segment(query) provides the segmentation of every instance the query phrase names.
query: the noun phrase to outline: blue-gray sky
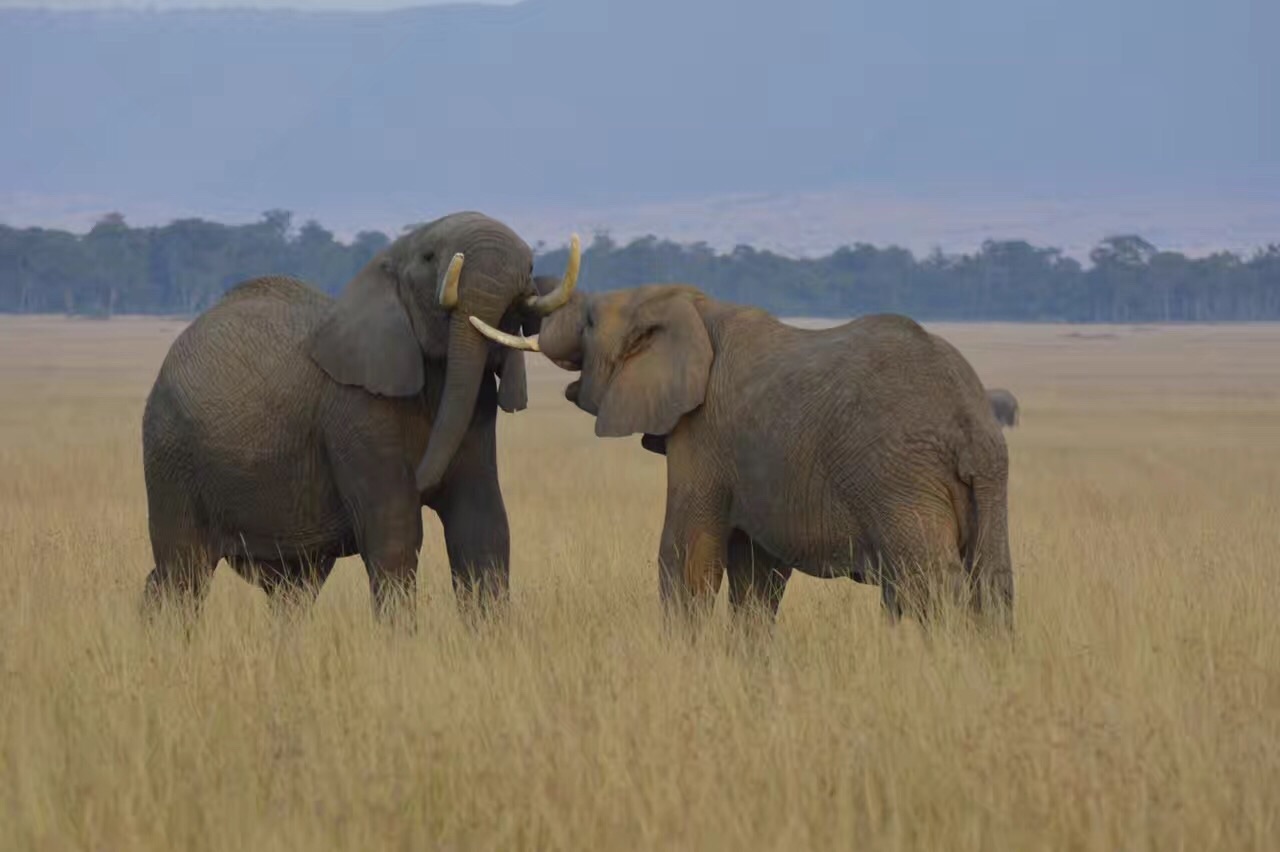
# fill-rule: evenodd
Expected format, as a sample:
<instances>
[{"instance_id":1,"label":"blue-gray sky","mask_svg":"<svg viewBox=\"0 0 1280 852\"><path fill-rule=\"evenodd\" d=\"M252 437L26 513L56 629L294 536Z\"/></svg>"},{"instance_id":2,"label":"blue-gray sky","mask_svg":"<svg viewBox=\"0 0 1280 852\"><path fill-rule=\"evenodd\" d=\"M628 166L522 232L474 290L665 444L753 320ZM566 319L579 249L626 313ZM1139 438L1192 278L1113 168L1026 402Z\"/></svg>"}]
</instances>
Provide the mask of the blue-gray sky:
<instances>
[{"instance_id":1,"label":"blue-gray sky","mask_svg":"<svg viewBox=\"0 0 1280 852\"><path fill-rule=\"evenodd\" d=\"M698 199L828 197L899 199L935 198L951 209L980 210L993 196L1035 206L1075 197L1088 209L1128 209L1126 198L1170 198L1207 220L1222 220L1207 199L1280 199L1280 63L1269 36L1280 29L1280 2L1257 0L857 0L544 0L448 8L430 0L42 0L47 8L257 7L258 13L33 14L13 9L33 0L0 0L0 115L16 117L0 136L0 221L43 222L43 211L155 211L155 216L283 207L330 222L411 221L447 208L663 209ZM786 202L766 217L796 245L842 215L840 204ZM282 14L280 9L402 9L388 14ZM981 216L978 223L1016 234L1016 221ZM733 202L714 215L742 220L743 204Z\"/></svg>"},{"instance_id":2,"label":"blue-gray sky","mask_svg":"<svg viewBox=\"0 0 1280 852\"><path fill-rule=\"evenodd\" d=\"M0 7L23 8L72 9L142 8L155 9L233 8L251 7L256 8L314 10L376 10L395 9L411 6L424 6L454 3L471 3L482 2L494 5L511 5L519 0L0 0Z\"/></svg>"}]
</instances>

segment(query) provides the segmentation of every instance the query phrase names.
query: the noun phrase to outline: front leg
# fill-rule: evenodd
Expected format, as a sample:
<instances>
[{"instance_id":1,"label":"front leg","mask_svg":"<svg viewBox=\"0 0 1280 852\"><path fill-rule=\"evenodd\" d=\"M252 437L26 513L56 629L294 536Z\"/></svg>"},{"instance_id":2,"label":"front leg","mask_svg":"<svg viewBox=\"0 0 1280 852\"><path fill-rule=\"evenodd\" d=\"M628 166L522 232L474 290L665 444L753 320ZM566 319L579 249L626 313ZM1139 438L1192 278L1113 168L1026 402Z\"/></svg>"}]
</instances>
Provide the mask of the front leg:
<instances>
[{"instance_id":1,"label":"front leg","mask_svg":"<svg viewBox=\"0 0 1280 852\"><path fill-rule=\"evenodd\" d=\"M703 492L669 488L667 507L659 557L660 591L665 612L669 615L700 621L712 608L724 575L730 531L725 513L709 495Z\"/></svg>"},{"instance_id":2,"label":"front leg","mask_svg":"<svg viewBox=\"0 0 1280 852\"><path fill-rule=\"evenodd\" d=\"M483 612L505 603L509 595L510 540L508 519L498 480L496 440L497 394L491 375L482 386L470 427L450 467L440 493L428 502L440 518L444 531L454 590L460 607L473 603Z\"/></svg>"},{"instance_id":3,"label":"front leg","mask_svg":"<svg viewBox=\"0 0 1280 852\"><path fill-rule=\"evenodd\" d=\"M356 544L368 574L375 618L381 621L397 621L412 629L416 623L417 562L422 542L421 499L414 480L413 468L405 463L401 429L393 402L377 399L365 407L365 418L337 424L326 438L326 448L339 494L347 510Z\"/></svg>"},{"instance_id":4,"label":"front leg","mask_svg":"<svg viewBox=\"0 0 1280 852\"><path fill-rule=\"evenodd\" d=\"M509 584L510 541L508 519L495 470L478 472L473 476L461 478L456 487L451 487L437 504L437 511L443 526L454 589L460 605L473 600L483 611L508 600Z\"/></svg>"},{"instance_id":5,"label":"front leg","mask_svg":"<svg viewBox=\"0 0 1280 852\"><path fill-rule=\"evenodd\" d=\"M367 514L356 528L360 551L368 574L375 618L380 621L397 623L411 630L416 629L417 564L422 538L421 512L418 500L397 501L394 505L379 508ZM416 485L412 493L416 498Z\"/></svg>"}]
</instances>

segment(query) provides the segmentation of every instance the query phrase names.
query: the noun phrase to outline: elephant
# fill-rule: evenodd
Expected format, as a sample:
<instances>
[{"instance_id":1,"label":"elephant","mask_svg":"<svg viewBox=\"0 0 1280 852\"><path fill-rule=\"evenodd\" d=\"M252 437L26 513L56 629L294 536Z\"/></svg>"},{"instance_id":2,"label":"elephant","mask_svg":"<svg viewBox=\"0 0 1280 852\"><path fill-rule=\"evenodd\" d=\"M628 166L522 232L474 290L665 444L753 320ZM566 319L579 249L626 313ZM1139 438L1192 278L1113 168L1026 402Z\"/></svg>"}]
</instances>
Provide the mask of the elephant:
<instances>
[{"instance_id":1,"label":"elephant","mask_svg":"<svg viewBox=\"0 0 1280 852\"><path fill-rule=\"evenodd\" d=\"M1001 425L1007 427L1014 427L1018 425L1019 419L1019 406L1017 398L1009 390L1001 388L987 390L987 396L994 416Z\"/></svg>"},{"instance_id":2,"label":"elephant","mask_svg":"<svg viewBox=\"0 0 1280 852\"><path fill-rule=\"evenodd\" d=\"M524 353L490 344L468 320L479 319L498 328L536 332L542 318L567 302L576 284L581 252L575 235L564 279L533 278L531 248L507 226L480 213L462 211L416 227L379 252L350 280L336 300L291 277L261 277L237 285L182 332L169 349L146 403L142 431L145 480L154 566L145 583L144 611L151 613L164 601L181 601L198 611L218 562L225 558L237 573L264 588L271 603L314 600L338 557L359 554L366 566L375 616L403 613L412 619L423 505L435 511L442 522L455 592L474 594L481 602L505 600L509 579L509 526L497 475L495 432L497 408L511 413L527 407Z\"/></svg>"},{"instance_id":3,"label":"elephant","mask_svg":"<svg viewBox=\"0 0 1280 852\"><path fill-rule=\"evenodd\" d=\"M1013 576L1007 529L1007 448L974 369L952 345L902 315L867 315L836 328L806 331L783 323L763 310L716 300L685 285L651 285L605 293L575 293L564 307L545 319L536 339L477 325L496 343L542 353L562 368L581 373L565 390L567 399L594 416L597 437L642 436L642 446L667 458L666 510L658 559L660 596L667 614L692 618L707 611L727 573L730 609L738 616L759 611L771 625L792 572L880 585L882 607L894 623L906 612L928 621L945 594L979 622L1012 628Z\"/></svg>"}]
</instances>

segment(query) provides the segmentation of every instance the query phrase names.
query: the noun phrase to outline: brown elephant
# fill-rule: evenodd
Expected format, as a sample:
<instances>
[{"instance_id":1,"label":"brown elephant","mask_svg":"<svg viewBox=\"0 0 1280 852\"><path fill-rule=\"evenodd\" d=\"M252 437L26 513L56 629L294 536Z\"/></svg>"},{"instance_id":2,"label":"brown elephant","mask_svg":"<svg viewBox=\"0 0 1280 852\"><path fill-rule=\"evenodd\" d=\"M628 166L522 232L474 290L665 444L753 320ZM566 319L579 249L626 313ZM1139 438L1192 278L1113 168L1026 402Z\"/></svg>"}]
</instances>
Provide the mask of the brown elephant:
<instances>
[{"instance_id":1,"label":"brown elephant","mask_svg":"<svg viewBox=\"0 0 1280 852\"><path fill-rule=\"evenodd\" d=\"M527 397L523 354L491 345L467 320L476 318L501 328L536 331L542 317L567 302L575 285L580 255L575 237L564 280L534 282L530 247L505 225L479 213L459 213L428 223L402 236L369 262L335 300L297 280L270 276L239 284L175 339L148 398L143 420L143 451L154 567L146 582L146 609L176 597L197 608L220 558L266 589L271 600L314 598L338 557L359 554L366 564L375 610L381 616L398 597L412 603L422 531L421 506L433 508L442 522L455 589L503 598L509 581L509 530L497 474L495 432L496 410L523 410Z\"/></svg>"},{"instance_id":2,"label":"brown elephant","mask_svg":"<svg viewBox=\"0 0 1280 852\"><path fill-rule=\"evenodd\" d=\"M1019 419L1019 403L1013 393L1006 389L1000 388L987 390L987 396L994 416L1001 425L1007 427L1014 427L1018 425Z\"/></svg>"},{"instance_id":3,"label":"brown elephant","mask_svg":"<svg viewBox=\"0 0 1280 852\"><path fill-rule=\"evenodd\" d=\"M763 311L710 299L693 287L653 285L605 294L575 294L568 305L546 320L536 341L484 329L498 343L541 351L561 367L582 372L565 396L595 417L599 437L642 434L645 448L666 454L668 476L666 510L659 560L661 598L679 611L705 610L728 573L730 607L738 614L757 607L773 617L793 568L816 577L845 577L880 585L885 610L895 619L906 608L927 617L940 590L1001 624L1012 625L1013 579L1007 531L1007 450L976 373L954 347L902 315L869 315L836 328L816 331L790 327Z\"/></svg>"}]
</instances>

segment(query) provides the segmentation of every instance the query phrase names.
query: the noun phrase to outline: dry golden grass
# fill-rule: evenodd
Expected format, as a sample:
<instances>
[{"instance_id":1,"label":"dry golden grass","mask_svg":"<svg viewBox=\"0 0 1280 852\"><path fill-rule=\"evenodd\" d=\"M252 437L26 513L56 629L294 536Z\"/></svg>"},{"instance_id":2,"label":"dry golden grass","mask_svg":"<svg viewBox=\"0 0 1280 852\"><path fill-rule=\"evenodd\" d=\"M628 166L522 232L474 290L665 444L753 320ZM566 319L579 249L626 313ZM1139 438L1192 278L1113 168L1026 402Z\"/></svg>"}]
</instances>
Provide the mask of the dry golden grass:
<instances>
[{"instance_id":1,"label":"dry golden grass","mask_svg":"<svg viewBox=\"0 0 1280 852\"><path fill-rule=\"evenodd\" d=\"M696 645L661 633L654 561L662 511L663 465L634 441L596 441L588 418L558 396L567 375L538 363L531 410L502 420L502 471L514 538L513 608L507 621L469 629L456 614L437 526L429 523L418 635L374 629L360 563L341 562L311 618L283 626L270 620L264 598L224 567L190 642L173 628L144 632L135 613L149 558L138 432L143 399L178 322L120 319L106 323L4 318L0 333L0 849L502 849L1274 849L1280 821L1280 329L1266 326L1080 329L1052 326L941 326L990 384L1010 386L1023 400L1024 426L1010 433L1018 634L1012 645L944 629L926 638L911 621L892 630L881 620L876 590L842 581L792 580L773 641L751 647L726 630L723 611Z\"/></svg>"}]
</instances>

